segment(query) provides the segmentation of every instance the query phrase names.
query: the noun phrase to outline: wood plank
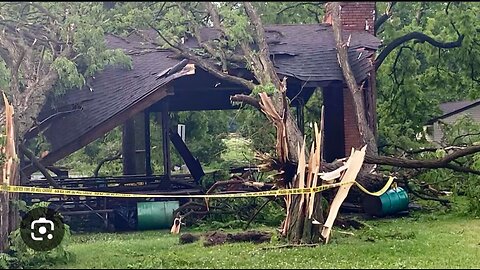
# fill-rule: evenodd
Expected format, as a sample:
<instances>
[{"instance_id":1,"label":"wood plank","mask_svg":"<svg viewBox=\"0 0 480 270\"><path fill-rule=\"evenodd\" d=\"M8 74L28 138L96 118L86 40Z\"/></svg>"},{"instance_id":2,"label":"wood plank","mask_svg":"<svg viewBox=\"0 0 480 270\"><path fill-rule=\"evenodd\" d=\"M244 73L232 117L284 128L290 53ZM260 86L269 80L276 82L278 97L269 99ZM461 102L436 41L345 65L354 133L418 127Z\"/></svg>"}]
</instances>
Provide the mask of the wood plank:
<instances>
[{"instance_id":1,"label":"wood plank","mask_svg":"<svg viewBox=\"0 0 480 270\"><path fill-rule=\"evenodd\" d=\"M330 237L331 229L335 220L341 205L347 196L350 189L354 183L352 183L341 186L338 191L330 207L330 211L327 220L323 226L321 235L325 238L325 243L328 243ZM353 150L351 156L347 161L348 167L340 182L354 181L360 170L363 164L364 159L365 155L366 147L365 145L360 151Z\"/></svg>"},{"instance_id":2,"label":"wood plank","mask_svg":"<svg viewBox=\"0 0 480 270\"><path fill-rule=\"evenodd\" d=\"M184 161L194 179L198 184L200 180L205 174L201 165L200 161L196 158L193 155L190 151L187 146L177 132L175 132L170 129L170 139L172 143Z\"/></svg>"},{"instance_id":3,"label":"wood plank","mask_svg":"<svg viewBox=\"0 0 480 270\"><path fill-rule=\"evenodd\" d=\"M170 187L171 171L170 143L169 132L169 123L168 106L168 102L166 99L163 104L162 111L162 144L163 158L164 172L165 178L161 185L162 187L167 189Z\"/></svg>"},{"instance_id":4,"label":"wood plank","mask_svg":"<svg viewBox=\"0 0 480 270\"><path fill-rule=\"evenodd\" d=\"M315 145L313 142L311 148L310 152L309 159L307 167L307 175L306 186L304 187L308 188L312 187L312 180L314 176L314 174L313 172L316 166L315 165L315 152L314 154L315 150L314 149ZM307 206L310 205L310 201L309 203L311 197L309 194L305 194L305 203ZM308 213L309 207L305 208L305 215L307 216L310 214Z\"/></svg>"},{"instance_id":5,"label":"wood plank","mask_svg":"<svg viewBox=\"0 0 480 270\"><path fill-rule=\"evenodd\" d=\"M144 114L145 131L144 133L145 139L144 137L145 145L145 172L146 176L150 176L152 175L151 156L151 146L150 125L150 113L147 109L146 111L145 109Z\"/></svg>"},{"instance_id":6,"label":"wood plank","mask_svg":"<svg viewBox=\"0 0 480 270\"><path fill-rule=\"evenodd\" d=\"M310 193L310 197L308 211L308 219L312 219L312 216L314 211L314 207L315 197L316 193L312 193L311 195ZM319 174L315 173L313 179L312 186L315 187L317 186L317 183L318 175ZM319 170L319 166L317 165L314 170L314 172Z\"/></svg>"},{"instance_id":7,"label":"wood plank","mask_svg":"<svg viewBox=\"0 0 480 270\"><path fill-rule=\"evenodd\" d=\"M304 188L305 184L305 177L306 163L305 150L306 144L304 139L301 149L299 157L297 173L297 177L298 181L297 180L298 186L296 187L300 188ZM299 210L302 211L302 209L304 201L305 194L300 194L300 201Z\"/></svg>"},{"instance_id":8,"label":"wood plank","mask_svg":"<svg viewBox=\"0 0 480 270\"><path fill-rule=\"evenodd\" d=\"M136 175L135 150L135 142L134 123L134 119L130 118L123 124L122 135L122 155L123 175Z\"/></svg>"}]
</instances>

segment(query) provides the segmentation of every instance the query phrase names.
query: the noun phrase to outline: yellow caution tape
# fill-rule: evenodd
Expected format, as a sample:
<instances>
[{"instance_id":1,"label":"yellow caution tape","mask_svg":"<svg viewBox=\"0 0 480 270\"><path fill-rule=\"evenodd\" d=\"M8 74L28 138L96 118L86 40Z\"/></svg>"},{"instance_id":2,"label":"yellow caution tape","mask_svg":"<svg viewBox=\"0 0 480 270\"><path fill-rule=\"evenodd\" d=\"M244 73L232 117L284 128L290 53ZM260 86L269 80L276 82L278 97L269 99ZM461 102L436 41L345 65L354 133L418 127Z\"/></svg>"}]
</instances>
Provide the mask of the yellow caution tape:
<instances>
[{"instance_id":1,"label":"yellow caution tape","mask_svg":"<svg viewBox=\"0 0 480 270\"><path fill-rule=\"evenodd\" d=\"M368 194L374 196L380 196L387 191L390 186L392 185L394 178L395 177L390 176L389 179L384 187L380 190L376 192L370 192L365 188L362 186L357 182L355 182L359 189Z\"/></svg>"},{"instance_id":2,"label":"yellow caution tape","mask_svg":"<svg viewBox=\"0 0 480 270\"><path fill-rule=\"evenodd\" d=\"M393 181L393 177L390 178L386 185L380 191L372 193L367 190L355 181L349 181L325 185L309 188L303 188L285 189L265 191L252 192L228 194L208 194L204 195L198 194L190 195L192 194L141 194L123 193L101 192L87 191L64 189L44 188L23 186L5 185L6 184L0 186L0 191L4 191L14 193L24 193L47 194L65 195L72 196L110 197L133 198L223 198L273 196L286 195L307 194L320 192L329 189L350 184L356 184L360 189L368 194L375 196L380 196L388 189Z\"/></svg>"}]
</instances>

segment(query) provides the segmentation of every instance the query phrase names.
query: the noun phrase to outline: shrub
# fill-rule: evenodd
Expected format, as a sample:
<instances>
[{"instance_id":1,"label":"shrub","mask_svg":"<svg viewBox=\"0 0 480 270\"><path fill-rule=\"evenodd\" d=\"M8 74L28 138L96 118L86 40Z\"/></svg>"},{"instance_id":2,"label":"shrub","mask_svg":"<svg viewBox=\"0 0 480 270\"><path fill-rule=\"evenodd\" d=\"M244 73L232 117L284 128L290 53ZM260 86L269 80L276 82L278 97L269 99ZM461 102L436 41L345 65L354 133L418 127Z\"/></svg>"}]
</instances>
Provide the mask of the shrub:
<instances>
[{"instance_id":1,"label":"shrub","mask_svg":"<svg viewBox=\"0 0 480 270\"><path fill-rule=\"evenodd\" d=\"M64 228L65 232L64 237L60 245L50 251L42 252L33 250L26 245L23 240L20 233L20 228L12 232L9 237L10 245L10 249L8 253L0 253L0 269L7 269L30 268L47 268L58 263L66 263L75 259L74 254L66 250L65 247L67 245L71 235L69 226L64 223ZM40 207L48 207L49 203L45 202L37 203L31 206L26 206L25 202L19 201L17 204L21 211L28 211Z\"/></svg>"}]
</instances>

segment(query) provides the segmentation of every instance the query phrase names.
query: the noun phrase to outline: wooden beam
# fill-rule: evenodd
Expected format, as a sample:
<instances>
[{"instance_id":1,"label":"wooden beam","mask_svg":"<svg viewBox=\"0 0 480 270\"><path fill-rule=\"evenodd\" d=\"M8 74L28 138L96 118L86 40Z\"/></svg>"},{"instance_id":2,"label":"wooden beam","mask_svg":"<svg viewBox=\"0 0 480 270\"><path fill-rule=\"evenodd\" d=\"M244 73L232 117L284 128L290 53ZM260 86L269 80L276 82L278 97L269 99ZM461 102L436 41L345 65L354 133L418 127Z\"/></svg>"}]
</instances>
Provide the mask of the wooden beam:
<instances>
[{"instance_id":1,"label":"wooden beam","mask_svg":"<svg viewBox=\"0 0 480 270\"><path fill-rule=\"evenodd\" d=\"M135 157L135 144L134 123L134 119L129 119L123 124L122 137L122 157L123 171L123 175L135 175L136 170Z\"/></svg>"},{"instance_id":2,"label":"wooden beam","mask_svg":"<svg viewBox=\"0 0 480 270\"><path fill-rule=\"evenodd\" d=\"M145 168L146 176L151 176L152 174L151 159L151 146L150 125L150 111L145 109L144 114L145 130L144 134L145 136Z\"/></svg>"},{"instance_id":3,"label":"wooden beam","mask_svg":"<svg viewBox=\"0 0 480 270\"><path fill-rule=\"evenodd\" d=\"M296 106L296 114L297 124L302 135L304 135L305 134L304 129L305 131L304 124L304 103L302 99L300 99L299 101L298 99L298 104Z\"/></svg>"},{"instance_id":4,"label":"wooden beam","mask_svg":"<svg viewBox=\"0 0 480 270\"><path fill-rule=\"evenodd\" d=\"M165 178L163 182L162 188L170 189L171 169L170 146L169 141L170 143L169 132L169 123L168 106L169 104L167 100L164 100L162 107L162 144L163 156L164 172Z\"/></svg>"},{"instance_id":5,"label":"wooden beam","mask_svg":"<svg viewBox=\"0 0 480 270\"><path fill-rule=\"evenodd\" d=\"M170 138L172 143L184 161L194 179L197 184L200 180L205 174L200 163L198 159L194 157L180 136L175 132L171 130L170 131Z\"/></svg>"},{"instance_id":6,"label":"wooden beam","mask_svg":"<svg viewBox=\"0 0 480 270\"><path fill-rule=\"evenodd\" d=\"M103 123L97 126L81 136L76 140L55 151L50 153L41 160L39 162L44 165L49 165L63 158L69 154L74 152L111 130L158 101L169 95L173 94L171 87L167 85L167 86L160 87L149 95L130 107L119 113ZM31 164L22 169L25 175L30 175L37 170Z\"/></svg>"},{"instance_id":7,"label":"wooden beam","mask_svg":"<svg viewBox=\"0 0 480 270\"><path fill-rule=\"evenodd\" d=\"M143 111L134 117L135 127L135 165L135 174L143 175L147 174L145 170L146 166L145 161L146 161L145 144L145 116Z\"/></svg>"},{"instance_id":8,"label":"wooden beam","mask_svg":"<svg viewBox=\"0 0 480 270\"><path fill-rule=\"evenodd\" d=\"M22 144L17 145L19 148L25 156L27 156L30 160L36 167L44 176L49 183L49 184L55 188L60 188L60 186L55 181L44 166L40 164L38 160L33 153Z\"/></svg>"}]
</instances>

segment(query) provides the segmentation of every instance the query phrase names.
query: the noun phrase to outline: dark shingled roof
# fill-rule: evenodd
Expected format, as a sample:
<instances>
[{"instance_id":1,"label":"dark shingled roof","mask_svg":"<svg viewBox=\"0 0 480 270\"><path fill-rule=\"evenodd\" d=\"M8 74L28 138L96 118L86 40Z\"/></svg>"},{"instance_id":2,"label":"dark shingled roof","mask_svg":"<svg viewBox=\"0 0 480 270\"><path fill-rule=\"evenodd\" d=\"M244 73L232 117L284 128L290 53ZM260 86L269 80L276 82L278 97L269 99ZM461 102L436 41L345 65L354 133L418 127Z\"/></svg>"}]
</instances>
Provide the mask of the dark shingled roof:
<instances>
[{"instance_id":1,"label":"dark shingled roof","mask_svg":"<svg viewBox=\"0 0 480 270\"><path fill-rule=\"evenodd\" d=\"M338 63L333 32L331 25L325 24L304 24L290 25L273 25L265 26L265 32L270 51L278 74L284 75L295 78L305 82L309 82L315 86L321 86L332 81L343 81L343 73ZM367 78L368 74L371 70L372 65L368 59L381 44L380 40L367 32L347 31L343 31L343 37L346 42L350 36L349 53L349 59L357 81L360 82ZM201 32L201 38L211 40L217 38L219 34L216 30L209 28L204 28ZM186 47L197 47L196 40L190 39L185 42ZM144 34L149 37L155 36L151 31Z\"/></svg>"},{"instance_id":2,"label":"dark shingled roof","mask_svg":"<svg viewBox=\"0 0 480 270\"><path fill-rule=\"evenodd\" d=\"M157 74L174 66L179 63L182 59L175 59L170 51L155 49L151 43L142 43L141 35L131 35L125 38L109 35L107 39L107 45L112 48L120 48L131 55L133 62L133 70L117 67L109 67L95 75L83 89L71 90L54 102L46 105L39 116L39 122L50 117L49 126L44 133L52 148L49 155L44 159L45 163L51 163L64 157L49 157L52 153L70 145L70 153L89 143L93 138L81 139L95 129L107 123L117 115L128 110L151 94L164 86L181 75L174 74L157 78ZM266 26L266 34L273 60L278 73L300 80L307 86L323 86L333 81L343 81L343 75L338 63L331 26L322 24L312 24L310 25L278 25ZM358 82L365 80L372 68L370 57L380 44L380 40L366 32L356 32L344 31L346 41L350 35L349 59ZM215 38L216 32L211 29L204 29L202 34L209 38ZM156 36L153 31L142 32L143 36ZM185 46L196 46L191 40L187 40ZM53 116L60 111L72 111Z\"/></svg>"},{"instance_id":3,"label":"dark shingled roof","mask_svg":"<svg viewBox=\"0 0 480 270\"><path fill-rule=\"evenodd\" d=\"M57 112L68 111L72 112L60 115L52 120L49 128L45 132L45 136L51 144L51 152L55 151L83 135L97 126L101 125L115 115L128 109L169 82L179 77L176 73L166 77L157 78L156 74L174 66L180 62L177 58L173 60L171 51L162 50L143 54L131 55L133 68L129 70L121 67L109 67L95 75L86 86L81 89L72 89L54 102L55 108L51 109L53 105L45 106L39 117L40 122ZM129 44L114 36L107 36L107 44L113 48L129 48Z\"/></svg>"}]
</instances>

